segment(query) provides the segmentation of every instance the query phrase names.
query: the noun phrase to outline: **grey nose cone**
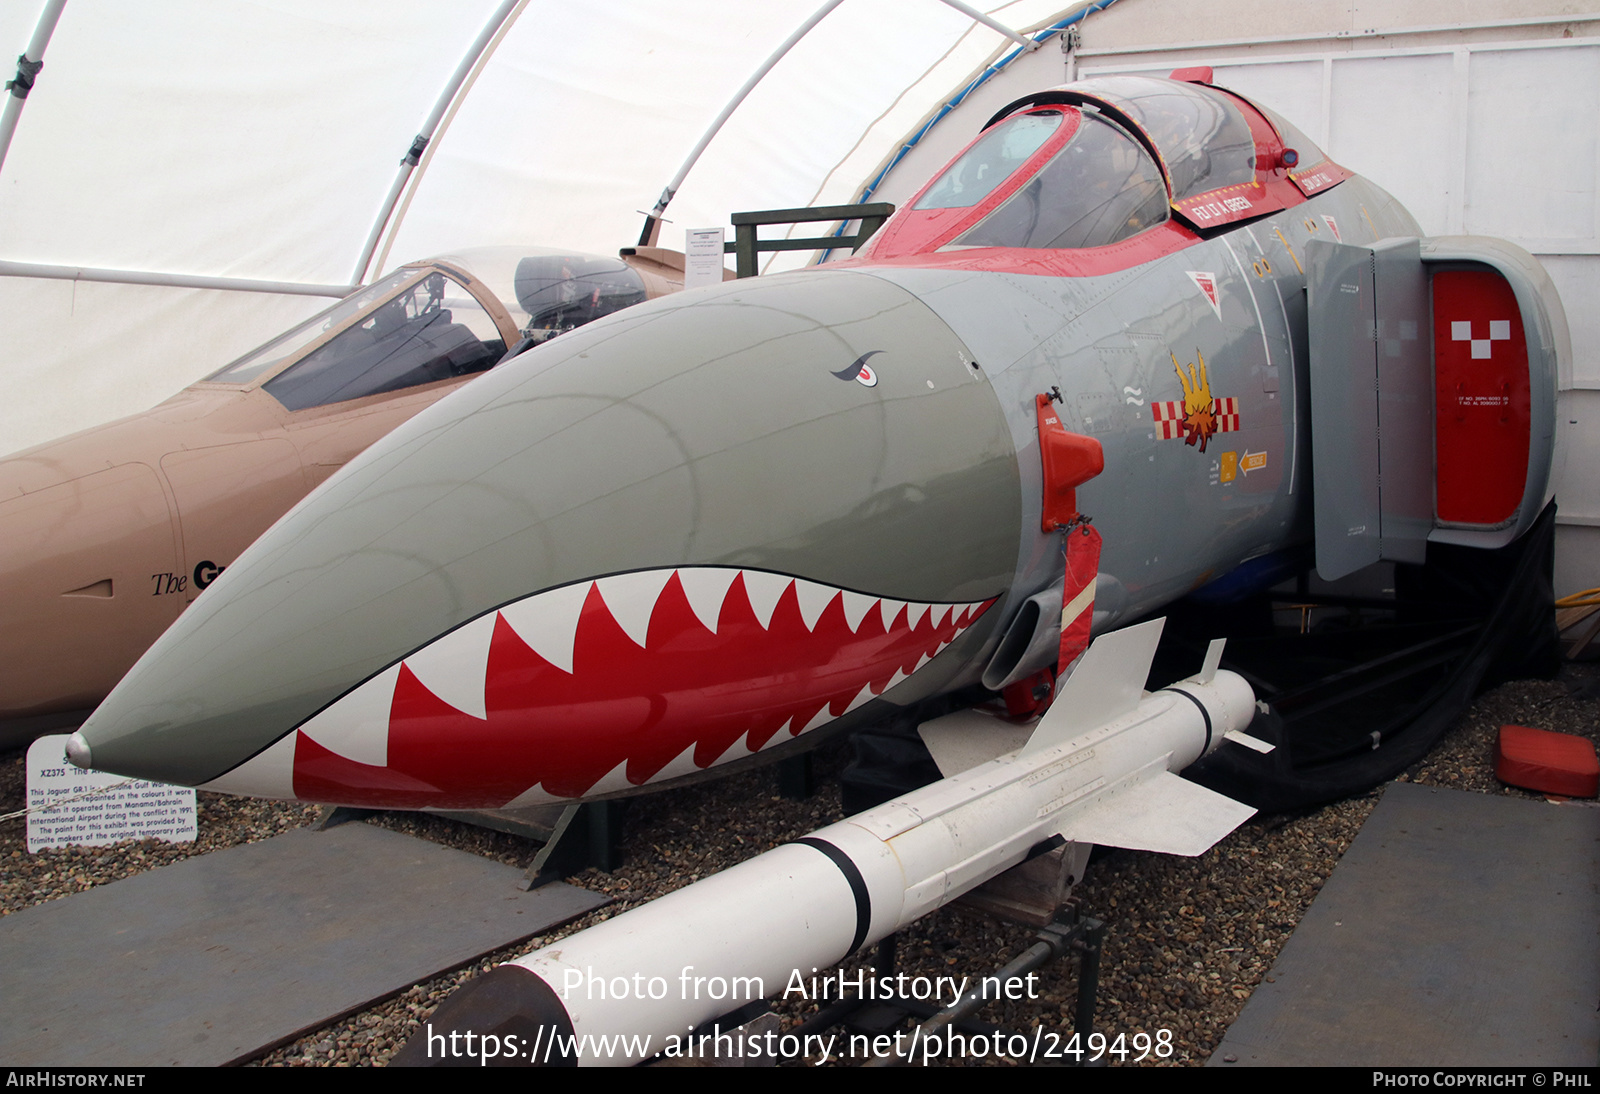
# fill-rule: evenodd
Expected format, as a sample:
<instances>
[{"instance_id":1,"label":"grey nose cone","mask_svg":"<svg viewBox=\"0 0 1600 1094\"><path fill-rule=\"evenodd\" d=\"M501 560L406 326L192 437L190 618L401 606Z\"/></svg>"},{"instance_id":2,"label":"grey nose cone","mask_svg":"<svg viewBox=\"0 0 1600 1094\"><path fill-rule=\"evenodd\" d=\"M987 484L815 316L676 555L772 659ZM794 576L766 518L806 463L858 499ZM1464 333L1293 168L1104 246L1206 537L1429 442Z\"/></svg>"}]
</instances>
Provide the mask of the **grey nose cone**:
<instances>
[{"instance_id":1,"label":"grey nose cone","mask_svg":"<svg viewBox=\"0 0 1600 1094\"><path fill-rule=\"evenodd\" d=\"M214 778L261 751L346 692L454 627L530 594L594 577L685 564L756 568L895 599L947 603L992 597L1009 585L1019 551L1020 491L1012 434L995 395L955 335L917 298L883 280L851 271L818 271L738 282L643 304L583 327L517 358L418 414L356 458L241 555L150 650L82 728L101 770L193 786ZM835 374L869 355L873 386Z\"/></svg>"},{"instance_id":2,"label":"grey nose cone","mask_svg":"<svg viewBox=\"0 0 1600 1094\"><path fill-rule=\"evenodd\" d=\"M65 748L66 759L74 765L85 770L92 768L92 753L89 743L80 732L74 732L67 740Z\"/></svg>"}]
</instances>

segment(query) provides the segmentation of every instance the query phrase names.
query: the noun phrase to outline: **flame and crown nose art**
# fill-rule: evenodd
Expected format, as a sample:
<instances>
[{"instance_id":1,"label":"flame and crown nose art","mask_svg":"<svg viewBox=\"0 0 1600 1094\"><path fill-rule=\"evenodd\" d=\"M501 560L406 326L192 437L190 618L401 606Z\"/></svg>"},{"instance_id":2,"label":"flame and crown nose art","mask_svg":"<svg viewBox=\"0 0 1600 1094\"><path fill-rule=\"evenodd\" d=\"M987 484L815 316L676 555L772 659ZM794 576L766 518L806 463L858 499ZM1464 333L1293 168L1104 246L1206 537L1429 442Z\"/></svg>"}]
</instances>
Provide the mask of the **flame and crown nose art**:
<instances>
[{"instance_id":1,"label":"flame and crown nose art","mask_svg":"<svg viewBox=\"0 0 1600 1094\"><path fill-rule=\"evenodd\" d=\"M445 808L546 801L625 790L746 756L827 724L909 677L960 635L994 602L931 604L881 598L770 572L727 567L680 567L627 573L550 589L489 612L441 637L350 691L259 757L257 763L281 776L292 768L292 794L314 800Z\"/></svg>"},{"instance_id":2,"label":"flame and crown nose art","mask_svg":"<svg viewBox=\"0 0 1600 1094\"><path fill-rule=\"evenodd\" d=\"M1187 377L1173 354L1173 364L1184 392L1183 407L1183 423L1186 434L1185 443L1193 447L1198 439L1201 453L1205 451L1208 439L1216 431L1217 423L1204 357L1197 352L1198 364L1198 377L1195 364L1191 363Z\"/></svg>"},{"instance_id":3,"label":"flame and crown nose art","mask_svg":"<svg viewBox=\"0 0 1600 1094\"><path fill-rule=\"evenodd\" d=\"M1239 414L1236 398L1213 398L1204 354L1196 350L1197 363L1191 362L1187 367L1187 373L1174 354L1169 354L1183 391L1184 399L1152 403L1152 414L1159 430L1161 439L1183 439L1185 444L1205 453L1210 437L1219 432L1237 431L1239 427Z\"/></svg>"}]
</instances>

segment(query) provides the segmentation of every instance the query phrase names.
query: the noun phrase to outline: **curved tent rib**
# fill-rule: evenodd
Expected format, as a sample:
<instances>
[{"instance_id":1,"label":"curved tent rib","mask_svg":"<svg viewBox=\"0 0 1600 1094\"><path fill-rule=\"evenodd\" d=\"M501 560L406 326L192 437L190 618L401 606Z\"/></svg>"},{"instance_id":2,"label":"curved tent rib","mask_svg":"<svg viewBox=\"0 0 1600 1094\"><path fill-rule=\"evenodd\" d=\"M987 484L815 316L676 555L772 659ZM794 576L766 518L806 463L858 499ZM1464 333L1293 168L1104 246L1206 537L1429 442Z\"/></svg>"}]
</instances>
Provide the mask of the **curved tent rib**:
<instances>
[{"instance_id":1,"label":"curved tent rib","mask_svg":"<svg viewBox=\"0 0 1600 1094\"><path fill-rule=\"evenodd\" d=\"M415 168L409 172L404 191L397 205L392 207L386 216L387 229L375 262L369 257L365 270L377 269L380 273L386 269L396 236L407 212L448 128L485 67L530 0L518 0L514 9L502 20L484 48L480 49L464 81L449 98L449 102Z\"/></svg>"},{"instance_id":2,"label":"curved tent rib","mask_svg":"<svg viewBox=\"0 0 1600 1094\"><path fill-rule=\"evenodd\" d=\"M750 77L718 114L664 190L646 219L639 241L641 246L656 244L663 213L692 168L728 119L755 87L790 50L840 4L843 0L828 0L814 14L785 40ZM1039 48L1040 41L1030 39L960 0L940 0L947 6L1019 44L1019 50L1030 51Z\"/></svg>"},{"instance_id":3,"label":"curved tent rib","mask_svg":"<svg viewBox=\"0 0 1600 1094\"><path fill-rule=\"evenodd\" d=\"M1030 51L1039 48L1040 43L1027 37L986 14L959 0L941 0L943 3L1006 37L1025 50Z\"/></svg>"},{"instance_id":4,"label":"curved tent rib","mask_svg":"<svg viewBox=\"0 0 1600 1094\"><path fill-rule=\"evenodd\" d=\"M5 85L8 95L4 108L0 113L0 170L2 170L24 103L43 64L43 56L67 0L49 0L40 16L28 46L18 60L17 76Z\"/></svg>"},{"instance_id":5,"label":"curved tent rib","mask_svg":"<svg viewBox=\"0 0 1600 1094\"><path fill-rule=\"evenodd\" d=\"M363 247L352 276L352 281L359 284L366 279L380 237L393 215L401 193L435 134L447 110L492 43L503 35L529 0L503 0L461 60L401 161L399 170Z\"/></svg>"},{"instance_id":6,"label":"curved tent rib","mask_svg":"<svg viewBox=\"0 0 1600 1094\"><path fill-rule=\"evenodd\" d=\"M1002 48L992 60L961 85L960 90L927 116L921 125L885 158L854 200L857 204L869 202L884 180L912 149L916 147L939 122L960 105L974 92L1000 73L1020 57L1039 48L1053 36L1065 33L1091 15L1109 8L1118 0L1088 0L1075 11L1065 14L1025 39L1026 45L1007 52ZM818 253L816 263L826 262L832 253L832 249ZM841 224L830 234L840 237L844 235L848 224Z\"/></svg>"},{"instance_id":7,"label":"curved tent rib","mask_svg":"<svg viewBox=\"0 0 1600 1094\"><path fill-rule=\"evenodd\" d=\"M1085 19L1089 15L1107 9L1118 0L1092 0L1070 15L1062 18L1041 30L1023 47L1013 50L987 65L962 87L960 91L937 109L921 127L888 158L882 167L862 189L858 202L868 202L884 178L941 120L968 98L971 93L997 75L1024 53L1038 48L1051 37L1061 33Z\"/></svg>"},{"instance_id":8,"label":"curved tent rib","mask_svg":"<svg viewBox=\"0 0 1600 1094\"><path fill-rule=\"evenodd\" d=\"M603 13L509 0L476 0L470 11L405 0L374 10L298 0L237 9L188 0L64 12L65 0L33 0L33 13L12 9L0 25L36 61L48 36L52 75L6 150L4 199L0 199L0 307L16 316L0 398L8 407L0 450L15 450L149 406L317 307L314 298L338 295L391 261L511 238L594 251L632 242L648 178L680 164L686 146L697 149L672 206L685 221L716 224L731 209L795 205L832 171L824 201L856 182L885 146L994 48L977 24L1011 42L1022 36L1002 24L1038 24L1067 0L947 0L920 6L829 2L759 87L747 67L794 33L784 10L687 0L678 13L626 6ZM151 42L170 46L168 64L149 68ZM138 125L120 121L116 107L147 106ZM399 170L385 165L386 149L407 153ZM722 110L716 132L697 132Z\"/></svg>"},{"instance_id":9,"label":"curved tent rib","mask_svg":"<svg viewBox=\"0 0 1600 1094\"><path fill-rule=\"evenodd\" d=\"M0 274L16 276L311 295L334 295L362 283L371 271L380 240L385 241L377 263L386 261L405 211L400 201L408 186L414 191L442 123L521 12L529 0L504 0L466 51L407 150L359 254L349 286L17 262L6 262ZM881 178L937 123L973 90L1024 52L1037 49L1051 34L1116 0L1099 0L1030 38L961 0L939 1L1018 44L1019 48L987 66L913 135L862 191L866 201ZM803 37L843 1L829 0L780 45L732 97L703 134L647 216L645 236L659 231L661 213L709 144L750 92ZM36 73L66 0L47 0L28 48L19 61L19 77L0 117L0 168L30 85L19 79Z\"/></svg>"},{"instance_id":10,"label":"curved tent rib","mask_svg":"<svg viewBox=\"0 0 1600 1094\"><path fill-rule=\"evenodd\" d=\"M401 160L400 168L361 251L349 284L337 285L56 265L0 260L0 275L184 288L195 288L317 296L344 296L365 282L380 237L391 219L402 192L450 106L474 69L480 67L493 42L502 37L529 0L504 0L466 52ZM0 118L0 170L2 168L24 104L37 74L42 68L44 54L67 0L47 0L27 49L18 59L18 77L5 85L9 95Z\"/></svg>"},{"instance_id":11,"label":"curved tent rib","mask_svg":"<svg viewBox=\"0 0 1600 1094\"><path fill-rule=\"evenodd\" d=\"M843 0L827 0L811 17L792 33L757 69L725 105L693 148L674 176L664 189L652 211L648 214L640 240L640 245L654 245L659 232L662 214L692 168L728 119L754 88L791 49L828 15L841 4Z\"/></svg>"}]
</instances>

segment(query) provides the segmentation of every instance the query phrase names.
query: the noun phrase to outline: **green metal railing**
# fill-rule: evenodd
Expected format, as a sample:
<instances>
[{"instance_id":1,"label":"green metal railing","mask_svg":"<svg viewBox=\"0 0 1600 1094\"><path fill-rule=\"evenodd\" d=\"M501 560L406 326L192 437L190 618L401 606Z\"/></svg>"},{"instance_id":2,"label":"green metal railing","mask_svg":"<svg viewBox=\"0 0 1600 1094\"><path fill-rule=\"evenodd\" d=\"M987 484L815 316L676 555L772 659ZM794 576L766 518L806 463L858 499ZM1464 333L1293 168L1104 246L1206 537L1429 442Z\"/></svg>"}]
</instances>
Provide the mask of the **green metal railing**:
<instances>
[{"instance_id":1,"label":"green metal railing","mask_svg":"<svg viewBox=\"0 0 1600 1094\"><path fill-rule=\"evenodd\" d=\"M762 252L805 250L823 250L847 246L854 252L874 234L896 209L892 203L873 203L736 213L730 218L735 230L735 240L724 244L725 253L736 254L736 272L739 279L757 275L757 254ZM860 220L858 232L850 235L761 240L757 234L757 226L832 221L846 222Z\"/></svg>"}]
</instances>

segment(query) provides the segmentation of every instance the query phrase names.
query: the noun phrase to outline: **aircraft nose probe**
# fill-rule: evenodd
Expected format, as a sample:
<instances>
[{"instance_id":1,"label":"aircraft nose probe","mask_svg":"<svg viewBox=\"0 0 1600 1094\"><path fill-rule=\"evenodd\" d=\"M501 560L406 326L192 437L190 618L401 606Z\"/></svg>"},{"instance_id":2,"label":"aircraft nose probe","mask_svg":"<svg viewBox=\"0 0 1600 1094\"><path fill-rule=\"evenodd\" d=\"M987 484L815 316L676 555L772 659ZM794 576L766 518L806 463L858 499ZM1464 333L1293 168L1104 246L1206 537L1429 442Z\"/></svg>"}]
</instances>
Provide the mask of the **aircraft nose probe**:
<instances>
[{"instance_id":1,"label":"aircraft nose probe","mask_svg":"<svg viewBox=\"0 0 1600 1094\"><path fill-rule=\"evenodd\" d=\"M81 769L90 770L93 766L92 751L88 741L81 732L74 732L67 740L65 748L65 754L68 761Z\"/></svg>"}]
</instances>

